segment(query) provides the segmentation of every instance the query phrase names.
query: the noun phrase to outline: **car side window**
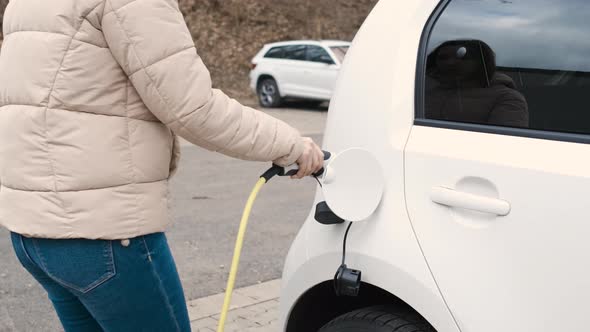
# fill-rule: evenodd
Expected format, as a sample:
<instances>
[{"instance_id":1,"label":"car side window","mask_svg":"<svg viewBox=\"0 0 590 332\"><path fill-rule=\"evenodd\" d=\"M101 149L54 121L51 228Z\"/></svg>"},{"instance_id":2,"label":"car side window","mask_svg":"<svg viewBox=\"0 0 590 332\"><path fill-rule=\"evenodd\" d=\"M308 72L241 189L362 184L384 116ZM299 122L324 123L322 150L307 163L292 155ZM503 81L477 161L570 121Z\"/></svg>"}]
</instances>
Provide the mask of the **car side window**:
<instances>
[{"instance_id":1,"label":"car side window","mask_svg":"<svg viewBox=\"0 0 590 332\"><path fill-rule=\"evenodd\" d=\"M329 63L333 65L334 61L327 51L322 47L318 46L308 46L307 49L307 61L317 62L324 63Z\"/></svg>"},{"instance_id":2,"label":"car side window","mask_svg":"<svg viewBox=\"0 0 590 332\"><path fill-rule=\"evenodd\" d=\"M507 127L524 128L556 132L590 134L590 44L586 42L590 27L587 19L590 15L590 1L582 0L539 1L531 0L506 1L502 0L451 0L434 24L427 43L423 74L424 84L423 114L426 119Z\"/></svg>"},{"instance_id":3,"label":"car side window","mask_svg":"<svg viewBox=\"0 0 590 332\"><path fill-rule=\"evenodd\" d=\"M289 45L291 46L286 46L284 47L285 51L285 55L284 57L285 59L294 60L305 60L306 56L306 46L304 45Z\"/></svg>"},{"instance_id":4,"label":"car side window","mask_svg":"<svg viewBox=\"0 0 590 332\"><path fill-rule=\"evenodd\" d=\"M285 52L284 47L273 47L266 53L264 57L267 58L284 58L285 56Z\"/></svg>"}]
</instances>

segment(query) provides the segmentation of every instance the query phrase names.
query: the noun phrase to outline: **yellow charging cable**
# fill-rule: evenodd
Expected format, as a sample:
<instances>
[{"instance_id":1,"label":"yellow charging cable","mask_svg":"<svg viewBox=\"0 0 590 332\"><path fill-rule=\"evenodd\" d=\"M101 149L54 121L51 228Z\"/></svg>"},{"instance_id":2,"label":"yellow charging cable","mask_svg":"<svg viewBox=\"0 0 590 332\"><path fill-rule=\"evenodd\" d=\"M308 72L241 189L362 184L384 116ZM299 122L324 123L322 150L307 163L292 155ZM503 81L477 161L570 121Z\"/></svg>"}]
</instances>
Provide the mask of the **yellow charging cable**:
<instances>
[{"instance_id":1,"label":"yellow charging cable","mask_svg":"<svg viewBox=\"0 0 590 332\"><path fill-rule=\"evenodd\" d=\"M296 164L286 168L273 164L260 178L254 187L249 197L243 212L235 245L234 252L225 294L224 301L218 325L217 332L224 332L225 324L227 319L227 315L230 307L231 299L238 271L240 257L249 218L252 208L257 196L261 189L269 180L275 176L288 176L295 175L298 170ZM319 183L318 177L325 171L323 169L313 175ZM324 160L328 160L331 156L329 152L324 152Z\"/></svg>"},{"instance_id":2,"label":"yellow charging cable","mask_svg":"<svg viewBox=\"0 0 590 332\"><path fill-rule=\"evenodd\" d=\"M233 258L230 271L229 278L228 278L224 301L218 325L217 332L224 332L225 324L231 301L232 293L234 288L239 265L240 257L248 222L252 208L258 194L263 186L267 181L266 177L261 177L256 184L251 193L245 207L241 220L234 250Z\"/></svg>"}]
</instances>

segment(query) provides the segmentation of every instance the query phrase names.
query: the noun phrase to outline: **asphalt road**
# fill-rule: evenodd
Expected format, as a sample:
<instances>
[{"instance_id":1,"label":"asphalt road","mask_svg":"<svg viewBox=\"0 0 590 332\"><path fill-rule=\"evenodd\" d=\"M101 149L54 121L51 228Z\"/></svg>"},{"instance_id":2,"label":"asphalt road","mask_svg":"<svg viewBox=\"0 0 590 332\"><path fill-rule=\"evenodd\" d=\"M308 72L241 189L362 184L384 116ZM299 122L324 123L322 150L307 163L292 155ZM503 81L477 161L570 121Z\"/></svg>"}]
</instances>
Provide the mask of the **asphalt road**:
<instances>
[{"instance_id":1,"label":"asphalt road","mask_svg":"<svg viewBox=\"0 0 590 332\"><path fill-rule=\"evenodd\" d=\"M243 206L251 189L258 177L269 165L264 163L246 162L232 159L183 143L180 170L169 185L173 200L172 211L174 223L167 234L183 284L187 301L223 291L232 255L234 242ZM253 210L243 251L237 287L246 286L280 277L284 260L290 245L302 223L311 210L316 184L313 179L296 180L284 179L273 179L262 191ZM8 232L0 228L0 332L17 331L60 331L61 327L44 291L24 270L18 263L13 253ZM264 111L286 121L317 141L321 141L327 112L324 107L314 109L288 108ZM302 107L295 104L290 106Z\"/></svg>"}]
</instances>

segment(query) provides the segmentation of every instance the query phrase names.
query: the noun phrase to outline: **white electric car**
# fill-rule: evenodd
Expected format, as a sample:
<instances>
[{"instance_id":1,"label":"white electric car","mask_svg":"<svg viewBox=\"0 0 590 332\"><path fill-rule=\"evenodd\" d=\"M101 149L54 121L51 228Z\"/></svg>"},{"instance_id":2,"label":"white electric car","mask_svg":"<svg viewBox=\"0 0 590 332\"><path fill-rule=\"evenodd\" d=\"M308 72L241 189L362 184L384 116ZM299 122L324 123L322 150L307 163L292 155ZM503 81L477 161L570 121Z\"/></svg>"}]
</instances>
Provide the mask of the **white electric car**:
<instances>
[{"instance_id":1,"label":"white electric car","mask_svg":"<svg viewBox=\"0 0 590 332\"><path fill-rule=\"evenodd\" d=\"M256 92L261 106L266 107L278 107L285 98L292 98L313 100L321 102L330 100L343 59L351 43L344 41L319 41L303 40L301 41L291 41L268 44L264 46L252 60L250 76L250 87Z\"/></svg>"},{"instance_id":2,"label":"white electric car","mask_svg":"<svg viewBox=\"0 0 590 332\"><path fill-rule=\"evenodd\" d=\"M333 161L328 162L323 188L318 188L315 204L325 201L334 214L348 221L330 226L316 221L316 205L293 243L284 267L280 323L286 332L343 331L535 332L590 331L590 68L590 0L421 0L405 1L381 0L363 25L347 55L329 110L323 148L333 153ZM362 272L360 285L355 271L348 271L348 281L339 272L337 288L333 280L343 258L343 241L349 220L354 220L347 238L345 263L348 268ZM317 213L323 222L335 222L325 208Z\"/></svg>"}]
</instances>

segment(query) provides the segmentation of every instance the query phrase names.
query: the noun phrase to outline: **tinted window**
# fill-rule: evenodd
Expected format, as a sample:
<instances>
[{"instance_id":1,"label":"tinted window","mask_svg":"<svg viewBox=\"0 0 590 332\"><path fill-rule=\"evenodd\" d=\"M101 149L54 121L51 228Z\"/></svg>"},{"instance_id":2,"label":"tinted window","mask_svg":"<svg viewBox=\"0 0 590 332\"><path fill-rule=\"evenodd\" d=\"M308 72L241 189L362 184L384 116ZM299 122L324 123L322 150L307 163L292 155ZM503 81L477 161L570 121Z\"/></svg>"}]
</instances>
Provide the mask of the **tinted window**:
<instances>
[{"instance_id":1,"label":"tinted window","mask_svg":"<svg viewBox=\"0 0 590 332\"><path fill-rule=\"evenodd\" d=\"M285 52L283 47L275 47L273 48L272 48L266 53L264 57L267 58L284 58L285 56Z\"/></svg>"},{"instance_id":2,"label":"tinted window","mask_svg":"<svg viewBox=\"0 0 590 332\"><path fill-rule=\"evenodd\" d=\"M586 42L590 26L587 22L590 14L590 0L452 0L434 25L427 46L424 111L426 118L430 119L576 133L590 133L590 43Z\"/></svg>"},{"instance_id":3,"label":"tinted window","mask_svg":"<svg viewBox=\"0 0 590 332\"><path fill-rule=\"evenodd\" d=\"M305 60L306 56L306 46L304 45L290 45L292 46L288 46L284 47L285 51L285 57L286 59L295 60Z\"/></svg>"},{"instance_id":4,"label":"tinted window","mask_svg":"<svg viewBox=\"0 0 590 332\"><path fill-rule=\"evenodd\" d=\"M308 46L307 49L307 59L308 61L317 62L326 62L329 60L333 61L331 57L325 49L321 47L317 46Z\"/></svg>"}]
</instances>

